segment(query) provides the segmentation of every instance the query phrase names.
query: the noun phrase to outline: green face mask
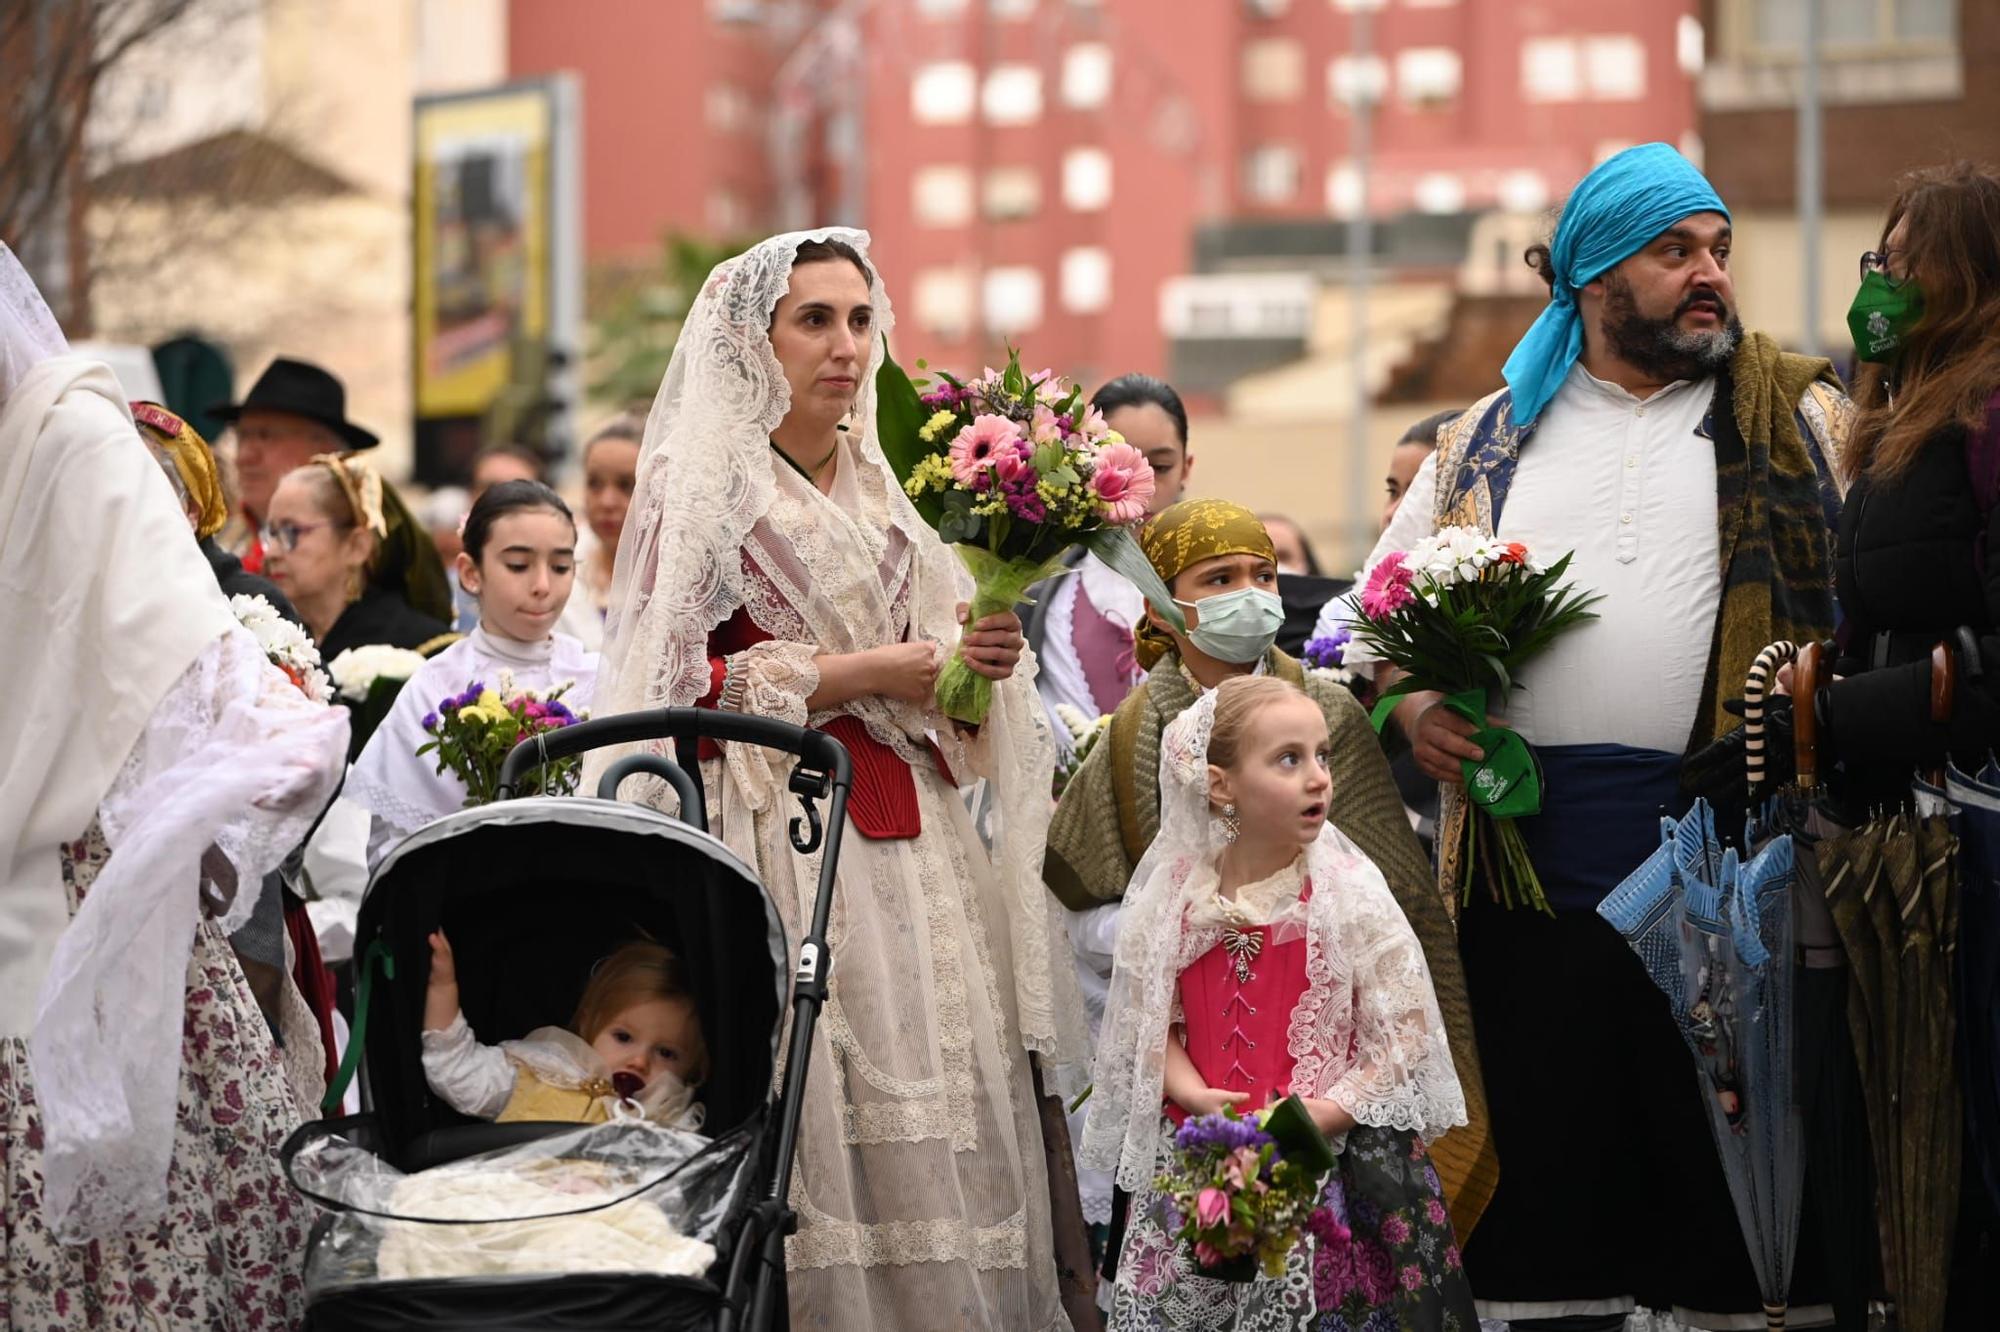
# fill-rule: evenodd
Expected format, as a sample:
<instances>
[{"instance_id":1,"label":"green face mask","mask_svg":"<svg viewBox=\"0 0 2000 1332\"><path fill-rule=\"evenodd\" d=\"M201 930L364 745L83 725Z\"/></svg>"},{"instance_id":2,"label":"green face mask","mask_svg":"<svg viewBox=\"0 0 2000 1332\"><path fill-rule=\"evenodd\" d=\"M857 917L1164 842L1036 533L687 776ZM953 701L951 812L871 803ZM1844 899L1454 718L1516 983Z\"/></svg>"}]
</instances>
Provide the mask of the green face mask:
<instances>
[{"instance_id":1,"label":"green face mask","mask_svg":"<svg viewBox=\"0 0 2000 1332\"><path fill-rule=\"evenodd\" d=\"M1886 363L1895 361L1908 334L1923 312L1922 292L1912 279L1895 284L1881 271L1871 271L1865 275L1848 313L1847 320L1858 358L1866 362Z\"/></svg>"}]
</instances>

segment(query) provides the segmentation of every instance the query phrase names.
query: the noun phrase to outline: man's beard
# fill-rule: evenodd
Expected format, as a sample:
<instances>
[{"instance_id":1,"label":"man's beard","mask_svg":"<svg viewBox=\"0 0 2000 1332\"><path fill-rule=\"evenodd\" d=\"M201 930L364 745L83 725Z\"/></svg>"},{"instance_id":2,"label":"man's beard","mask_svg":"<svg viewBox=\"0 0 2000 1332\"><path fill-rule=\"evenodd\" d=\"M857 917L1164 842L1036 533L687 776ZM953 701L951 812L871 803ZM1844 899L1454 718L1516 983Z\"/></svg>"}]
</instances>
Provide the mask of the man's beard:
<instances>
[{"instance_id":1,"label":"man's beard","mask_svg":"<svg viewBox=\"0 0 2000 1332\"><path fill-rule=\"evenodd\" d=\"M1629 281L1614 272L1605 278L1604 329L1610 351L1629 364L1663 383L1704 378L1726 367L1742 338L1742 324L1719 293L1704 287L1688 294L1668 319L1649 318L1638 310ZM1696 305L1709 304L1724 316L1723 325L1711 330L1685 330L1676 321Z\"/></svg>"}]
</instances>

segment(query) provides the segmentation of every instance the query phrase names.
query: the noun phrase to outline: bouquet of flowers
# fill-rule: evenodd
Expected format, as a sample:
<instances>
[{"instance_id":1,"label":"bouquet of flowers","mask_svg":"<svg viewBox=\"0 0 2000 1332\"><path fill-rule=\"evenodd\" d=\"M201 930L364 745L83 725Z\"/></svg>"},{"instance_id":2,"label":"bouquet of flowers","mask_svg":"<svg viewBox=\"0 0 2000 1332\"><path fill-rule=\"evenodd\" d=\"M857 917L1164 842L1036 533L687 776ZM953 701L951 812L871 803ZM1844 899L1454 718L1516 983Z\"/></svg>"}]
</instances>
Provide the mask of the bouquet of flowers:
<instances>
[{"instance_id":1,"label":"bouquet of flowers","mask_svg":"<svg viewBox=\"0 0 2000 1332\"><path fill-rule=\"evenodd\" d=\"M263 595L236 594L231 597L231 608L238 620L256 639L268 658L311 700L318 703L330 703L332 691L317 647L303 629L282 617Z\"/></svg>"},{"instance_id":2,"label":"bouquet of flowers","mask_svg":"<svg viewBox=\"0 0 2000 1332\"><path fill-rule=\"evenodd\" d=\"M509 752L524 739L583 720L560 700L575 682L565 682L543 693L516 689L510 673L502 672L497 690L476 681L460 694L445 698L421 722L426 733L433 737L414 751L420 755L436 752L438 774L451 770L467 787L466 808L492 802L496 796L502 766ZM572 795L581 774L581 756L570 756L530 770L518 795Z\"/></svg>"},{"instance_id":3,"label":"bouquet of flowers","mask_svg":"<svg viewBox=\"0 0 2000 1332\"><path fill-rule=\"evenodd\" d=\"M1173 1166L1155 1180L1154 1187L1171 1201L1182 1222L1176 1238L1191 1245L1197 1266L1211 1279L1242 1281L1282 1276L1288 1257L1303 1233L1310 1231L1324 1244L1345 1241L1350 1233L1330 1208L1321 1205L1322 1178L1335 1163L1334 1152L1297 1097L1291 1097L1246 1119L1230 1108L1220 1113L1186 1119L1175 1134Z\"/></svg>"},{"instance_id":4,"label":"bouquet of flowers","mask_svg":"<svg viewBox=\"0 0 2000 1332\"><path fill-rule=\"evenodd\" d=\"M1515 731L1487 724L1488 694L1504 700L1521 666L1570 629L1597 616L1588 608L1599 599L1562 582L1571 554L1544 568L1521 543L1494 540L1469 527L1446 527L1407 551L1388 554L1368 572L1359 601L1363 618L1354 633L1368 652L1407 673L1387 690L1373 711L1378 730L1402 695L1433 690L1446 694L1443 705L1478 727L1472 739L1486 757L1462 763L1466 792L1474 808L1466 821L1461 887L1468 899L1477 867L1482 864L1490 889L1508 908L1523 902L1545 912L1551 911L1513 818L1540 812L1542 777L1532 750ZM1491 848L1484 863L1478 855L1482 840Z\"/></svg>"},{"instance_id":5,"label":"bouquet of flowers","mask_svg":"<svg viewBox=\"0 0 2000 1332\"><path fill-rule=\"evenodd\" d=\"M336 655L327 667L339 700L351 710L353 729L350 758L356 756L388 713L406 681L424 664L424 657L415 651L381 644L349 648Z\"/></svg>"},{"instance_id":6,"label":"bouquet of flowers","mask_svg":"<svg viewBox=\"0 0 2000 1332\"><path fill-rule=\"evenodd\" d=\"M1109 728L1112 714L1105 714L1092 718L1071 704L1058 703L1054 710L1057 717L1068 730L1072 738L1072 747L1067 757L1059 757L1055 769L1053 795L1059 800L1069 780L1082 765L1088 755Z\"/></svg>"},{"instance_id":7,"label":"bouquet of flowers","mask_svg":"<svg viewBox=\"0 0 2000 1332\"><path fill-rule=\"evenodd\" d=\"M1107 426L1101 413L1087 406L1082 390L1048 370L1029 375L1012 348L1006 368L966 382L941 373L938 386L910 379L885 350L877 379L883 452L922 517L957 551L975 580L966 623L1016 607L1030 586L1059 570L1067 550L1080 543L1137 585L1176 627L1184 623L1170 595L1140 550L1131 531L1145 519L1155 484L1148 459ZM965 723L980 724L991 707L991 682L955 658L940 673L936 695L941 712Z\"/></svg>"}]
</instances>

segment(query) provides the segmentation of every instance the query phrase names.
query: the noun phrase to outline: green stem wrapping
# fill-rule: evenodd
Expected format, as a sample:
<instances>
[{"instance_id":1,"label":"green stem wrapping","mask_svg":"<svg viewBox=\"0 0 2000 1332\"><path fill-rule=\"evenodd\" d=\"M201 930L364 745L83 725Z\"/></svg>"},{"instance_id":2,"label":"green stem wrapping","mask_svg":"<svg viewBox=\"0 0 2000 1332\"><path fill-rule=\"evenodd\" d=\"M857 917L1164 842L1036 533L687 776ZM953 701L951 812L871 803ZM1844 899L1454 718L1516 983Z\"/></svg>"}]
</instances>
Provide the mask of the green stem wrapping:
<instances>
[{"instance_id":1,"label":"green stem wrapping","mask_svg":"<svg viewBox=\"0 0 2000 1332\"><path fill-rule=\"evenodd\" d=\"M1004 559L981 547L960 544L953 547L974 579L974 590L968 606L965 628L968 632L984 617L1010 611L1023 602L1029 588L1063 568L1061 554L1044 561L1030 558ZM936 703L944 716L971 725L983 724L991 709L993 681L970 668L956 650L941 670L936 687Z\"/></svg>"}]
</instances>

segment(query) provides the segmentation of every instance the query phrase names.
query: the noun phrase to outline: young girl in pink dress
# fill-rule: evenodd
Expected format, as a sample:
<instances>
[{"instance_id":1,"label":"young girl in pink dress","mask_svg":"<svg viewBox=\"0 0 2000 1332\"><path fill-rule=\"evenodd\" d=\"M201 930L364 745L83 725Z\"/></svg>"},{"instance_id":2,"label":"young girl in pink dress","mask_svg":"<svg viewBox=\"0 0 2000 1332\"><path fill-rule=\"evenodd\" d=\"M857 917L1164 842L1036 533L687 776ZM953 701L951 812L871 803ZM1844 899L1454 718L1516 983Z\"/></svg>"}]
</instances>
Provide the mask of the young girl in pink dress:
<instances>
[{"instance_id":1,"label":"young girl in pink dress","mask_svg":"<svg viewBox=\"0 0 2000 1332\"><path fill-rule=\"evenodd\" d=\"M1311 1329L1321 1332L1476 1329L1478 1322L1425 1136L1465 1122L1465 1107L1420 946L1377 868L1328 822L1327 730L1322 710L1293 685L1267 676L1227 680L1172 723L1162 737L1162 831L1135 874L1122 922L1082 1151L1085 1164L1114 1169L1134 1197L1118 1270L1112 1329ZM1170 1161L1176 1123L1231 1106L1245 1113L1296 1093L1342 1155L1326 1184L1327 1198L1352 1231L1350 1240L1325 1245L1303 1235L1283 1275L1243 1284L1205 1278L1175 1235L1181 1221L1152 1182Z\"/></svg>"}]
</instances>

